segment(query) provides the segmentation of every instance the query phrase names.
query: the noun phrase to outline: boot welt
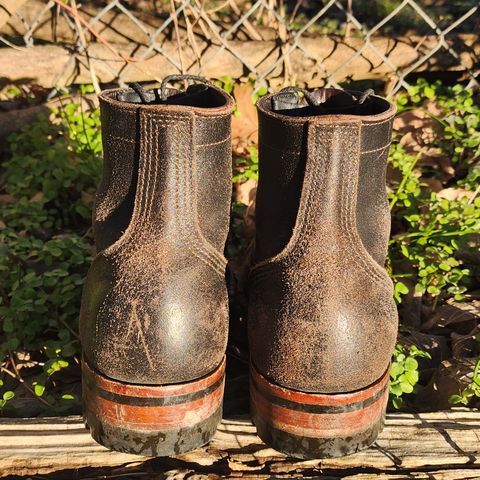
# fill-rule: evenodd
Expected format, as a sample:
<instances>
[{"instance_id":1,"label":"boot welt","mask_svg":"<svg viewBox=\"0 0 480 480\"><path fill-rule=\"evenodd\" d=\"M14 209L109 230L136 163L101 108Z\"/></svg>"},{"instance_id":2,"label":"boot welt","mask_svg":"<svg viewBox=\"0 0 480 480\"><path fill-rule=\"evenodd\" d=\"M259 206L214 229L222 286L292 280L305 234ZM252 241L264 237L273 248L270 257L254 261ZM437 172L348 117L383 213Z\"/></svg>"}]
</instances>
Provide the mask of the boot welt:
<instances>
[{"instance_id":1,"label":"boot welt","mask_svg":"<svg viewBox=\"0 0 480 480\"><path fill-rule=\"evenodd\" d=\"M105 377L91 367L84 358L82 362L84 413L85 422L95 440L110 449L118 451L149 456L167 456L182 453L199 447L209 442L213 436L222 417L222 406L225 372L225 357L217 369L207 376L187 383L159 386L128 384Z\"/></svg>"},{"instance_id":2,"label":"boot welt","mask_svg":"<svg viewBox=\"0 0 480 480\"><path fill-rule=\"evenodd\" d=\"M260 438L271 447L292 457L307 459L312 458L330 458L348 455L366 448L374 442L383 428L388 397L389 368L382 377L367 388L349 393L328 394L306 393L281 387L270 382L251 365L251 374L250 393L252 416Z\"/></svg>"}]
</instances>

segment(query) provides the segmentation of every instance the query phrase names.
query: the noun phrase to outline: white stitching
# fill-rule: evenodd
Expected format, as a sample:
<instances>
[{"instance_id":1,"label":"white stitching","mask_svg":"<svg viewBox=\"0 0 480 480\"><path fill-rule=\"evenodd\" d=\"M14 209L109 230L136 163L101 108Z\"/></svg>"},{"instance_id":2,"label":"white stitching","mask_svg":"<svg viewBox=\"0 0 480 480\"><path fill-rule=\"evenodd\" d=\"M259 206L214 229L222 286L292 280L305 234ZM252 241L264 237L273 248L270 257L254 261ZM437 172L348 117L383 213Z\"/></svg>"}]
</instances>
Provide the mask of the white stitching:
<instances>
[{"instance_id":1,"label":"white stitching","mask_svg":"<svg viewBox=\"0 0 480 480\"><path fill-rule=\"evenodd\" d=\"M105 137L106 135L107 139L109 137L118 140L126 141L127 142L133 144L137 142L133 139L130 139L112 134L110 133L106 133Z\"/></svg>"},{"instance_id":2,"label":"white stitching","mask_svg":"<svg viewBox=\"0 0 480 480\"><path fill-rule=\"evenodd\" d=\"M362 127L376 126L384 124L393 120L393 118L391 117L386 120L380 122L372 123L366 123L368 122L362 123Z\"/></svg>"},{"instance_id":3,"label":"white stitching","mask_svg":"<svg viewBox=\"0 0 480 480\"><path fill-rule=\"evenodd\" d=\"M215 142L209 143L196 145L193 147L197 148L209 146L212 146L227 142L228 141L229 141L231 137L229 135L228 137L224 139L217 142Z\"/></svg>"},{"instance_id":4,"label":"white stitching","mask_svg":"<svg viewBox=\"0 0 480 480\"><path fill-rule=\"evenodd\" d=\"M389 142L389 143L381 147L369 150L361 151L360 150L360 155L368 153L372 153L378 151L383 150L387 148L391 145L391 142Z\"/></svg>"}]
</instances>

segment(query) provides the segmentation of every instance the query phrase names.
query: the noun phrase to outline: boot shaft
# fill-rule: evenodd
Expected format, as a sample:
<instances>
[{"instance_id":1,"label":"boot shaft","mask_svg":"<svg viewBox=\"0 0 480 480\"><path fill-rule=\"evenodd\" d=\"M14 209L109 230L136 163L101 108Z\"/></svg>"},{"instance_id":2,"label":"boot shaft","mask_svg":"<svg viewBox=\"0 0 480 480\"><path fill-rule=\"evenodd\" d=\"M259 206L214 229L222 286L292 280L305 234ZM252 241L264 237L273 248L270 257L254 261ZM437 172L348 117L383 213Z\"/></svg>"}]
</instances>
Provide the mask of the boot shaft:
<instances>
[{"instance_id":1,"label":"boot shaft","mask_svg":"<svg viewBox=\"0 0 480 480\"><path fill-rule=\"evenodd\" d=\"M369 254L383 267L385 261L387 244L390 228L390 217L387 202L385 183L386 163L391 136L391 131L395 107L379 97L370 98L359 107L353 96L355 92L349 93L325 89L332 96L318 108L302 106L281 110L274 96L264 97L258 102L259 120L259 180L256 208L256 260L260 261L274 256L284 249L292 238L292 234L299 235L298 227L304 224L309 226L308 238L310 242L331 242L347 228L356 230ZM271 104L277 106L277 111L273 111Z\"/></svg>"},{"instance_id":2,"label":"boot shaft","mask_svg":"<svg viewBox=\"0 0 480 480\"><path fill-rule=\"evenodd\" d=\"M144 105L136 93L119 90L102 91L100 100L104 154L104 169L101 182L97 191L93 221L96 245L98 252L110 246L129 228L139 236L152 235L174 237L183 244L196 232L218 251L223 250L228 231L231 184L227 180L231 175L230 117L231 101L216 90L210 91L206 99L192 98L189 102L203 107L171 104L159 105L155 103ZM173 103L178 93L171 88L169 97Z\"/></svg>"}]
</instances>

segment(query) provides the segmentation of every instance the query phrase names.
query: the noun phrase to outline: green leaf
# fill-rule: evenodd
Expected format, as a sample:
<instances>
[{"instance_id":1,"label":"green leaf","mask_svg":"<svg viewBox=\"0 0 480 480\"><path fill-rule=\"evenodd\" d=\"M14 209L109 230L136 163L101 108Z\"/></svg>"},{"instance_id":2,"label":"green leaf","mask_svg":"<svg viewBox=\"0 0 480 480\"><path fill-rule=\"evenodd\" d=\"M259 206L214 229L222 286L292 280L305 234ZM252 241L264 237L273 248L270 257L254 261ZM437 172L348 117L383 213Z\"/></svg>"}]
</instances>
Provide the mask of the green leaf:
<instances>
[{"instance_id":1,"label":"green leaf","mask_svg":"<svg viewBox=\"0 0 480 480\"><path fill-rule=\"evenodd\" d=\"M408 287L403 283L403 282L399 281L395 284L395 291L401 294L407 294L409 291Z\"/></svg>"},{"instance_id":2,"label":"green leaf","mask_svg":"<svg viewBox=\"0 0 480 480\"><path fill-rule=\"evenodd\" d=\"M451 395L449 398L449 403L454 404L460 404L458 403L465 404L465 406L468 402L468 399L464 398L463 396L457 395Z\"/></svg>"},{"instance_id":3,"label":"green leaf","mask_svg":"<svg viewBox=\"0 0 480 480\"><path fill-rule=\"evenodd\" d=\"M45 390L45 386L37 383L34 387L34 389L35 395L40 396L38 397L42 396Z\"/></svg>"},{"instance_id":4,"label":"green leaf","mask_svg":"<svg viewBox=\"0 0 480 480\"><path fill-rule=\"evenodd\" d=\"M413 392L413 386L407 381L400 383L400 387L402 391L403 392L408 394Z\"/></svg>"},{"instance_id":5,"label":"green leaf","mask_svg":"<svg viewBox=\"0 0 480 480\"><path fill-rule=\"evenodd\" d=\"M418 370L418 361L411 357L408 357L405 361L405 369L408 371L414 371Z\"/></svg>"},{"instance_id":6,"label":"green leaf","mask_svg":"<svg viewBox=\"0 0 480 480\"><path fill-rule=\"evenodd\" d=\"M436 286L435 285L431 285L427 287L427 292L433 295L438 295L440 293L440 289Z\"/></svg>"},{"instance_id":7,"label":"green leaf","mask_svg":"<svg viewBox=\"0 0 480 480\"><path fill-rule=\"evenodd\" d=\"M405 372L405 376L408 381L412 386L416 385L419 379L419 375L418 371L413 370L409 370Z\"/></svg>"},{"instance_id":8,"label":"green leaf","mask_svg":"<svg viewBox=\"0 0 480 480\"><path fill-rule=\"evenodd\" d=\"M394 380L404 372L404 368L402 364L397 362L393 362L391 366L390 375Z\"/></svg>"},{"instance_id":9,"label":"green leaf","mask_svg":"<svg viewBox=\"0 0 480 480\"><path fill-rule=\"evenodd\" d=\"M403 391L400 385L401 384L391 384L389 389L391 394L398 397L402 395L403 393Z\"/></svg>"},{"instance_id":10,"label":"green leaf","mask_svg":"<svg viewBox=\"0 0 480 480\"><path fill-rule=\"evenodd\" d=\"M400 409L403 405L403 399L399 397L393 397L392 400L392 404L395 409Z\"/></svg>"},{"instance_id":11,"label":"green leaf","mask_svg":"<svg viewBox=\"0 0 480 480\"><path fill-rule=\"evenodd\" d=\"M5 391L3 395L3 400L7 401L13 399L15 397L15 393L12 391Z\"/></svg>"},{"instance_id":12,"label":"green leaf","mask_svg":"<svg viewBox=\"0 0 480 480\"><path fill-rule=\"evenodd\" d=\"M415 357L419 357L431 359L431 357L430 353L419 349L419 348L414 345L413 344L410 348L410 356Z\"/></svg>"}]
</instances>

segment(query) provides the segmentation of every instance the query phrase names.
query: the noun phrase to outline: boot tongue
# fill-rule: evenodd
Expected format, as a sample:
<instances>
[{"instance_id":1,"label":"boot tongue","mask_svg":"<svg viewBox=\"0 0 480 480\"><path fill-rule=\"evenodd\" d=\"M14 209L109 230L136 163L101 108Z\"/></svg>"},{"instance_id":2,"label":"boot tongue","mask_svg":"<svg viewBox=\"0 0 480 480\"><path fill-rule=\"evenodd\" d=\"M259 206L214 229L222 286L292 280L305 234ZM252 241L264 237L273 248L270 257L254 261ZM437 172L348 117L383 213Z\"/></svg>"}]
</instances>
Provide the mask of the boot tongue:
<instances>
[{"instance_id":1,"label":"boot tongue","mask_svg":"<svg viewBox=\"0 0 480 480\"><path fill-rule=\"evenodd\" d=\"M168 88L163 91L164 97L162 100L162 91L159 89L143 90L137 90L133 88L128 90L117 93L117 100L129 103L135 103L147 105L150 104L186 104L200 97L201 93L203 93L209 88L205 85L191 85L185 92L175 88Z\"/></svg>"},{"instance_id":2,"label":"boot tongue","mask_svg":"<svg viewBox=\"0 0 480 480\"><path fill-rule=\"evenodd\" d=\"M280 92L273 95L271 99L271 107L273 111L293 110L298 108L307 106L308 104L304 97L300 97L296 92Z\"/></svg>"},{"instance_id":3,"label":"boot tongue","mask_svg":"<svg viewBox=\"0 0 480 480\"><path fill-rule=\"evenodd\" d=\"M180 91L176 89L170 93L164 103L168 104L183 105L191 105L192 103L198 106L202 107L209 106L206 103L206 95L205 95L209 88L208 85L202 84L189 85L186 91Z\"/></svg>"},{"instance_id":4,"label":"boot tongue","mask_svg":"<svg viewBox=\"0 0 480 480\"><path fill-rule=\"evenodd\" d=\"M171 75L164 78L160 88L149 90L145 90L139 83L131 83L130 89L117 93L117 100L129 103L136 103L146 105L155 104L184 105L209 108L207 107L217 106L218 100L210 87L212 86L211 82L201 77L185 74L180 75ZM195 83L188 86L186 90L180 90L176 88L169 87L168 84L179 81L194 81Z\"/></svg>"},{"instance_id":5,"label":"boot tongue","mask_svg":"<svg viewBox=\"0 0 480 480\"><path fill-rule=\"evenodd\" d=\"M371 101L369 97L374 91L369 90L364 93L357 96L345 91L331 88L321 88L310 91L295 87L288 87L271 97L271 107L274 112L286 112L286 114L302 116L303 115L346 114L362 114L362 110L366 112Z\"/></svg>"}]
</instances>

